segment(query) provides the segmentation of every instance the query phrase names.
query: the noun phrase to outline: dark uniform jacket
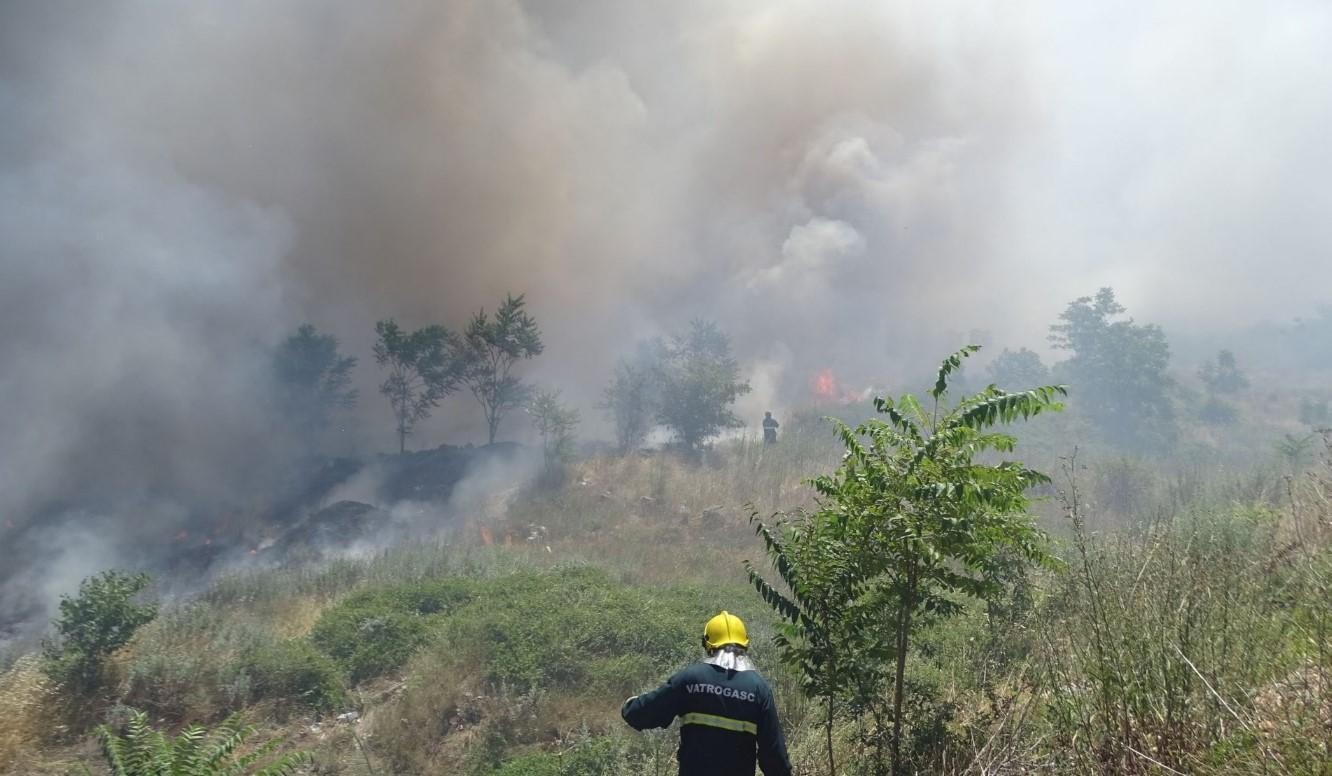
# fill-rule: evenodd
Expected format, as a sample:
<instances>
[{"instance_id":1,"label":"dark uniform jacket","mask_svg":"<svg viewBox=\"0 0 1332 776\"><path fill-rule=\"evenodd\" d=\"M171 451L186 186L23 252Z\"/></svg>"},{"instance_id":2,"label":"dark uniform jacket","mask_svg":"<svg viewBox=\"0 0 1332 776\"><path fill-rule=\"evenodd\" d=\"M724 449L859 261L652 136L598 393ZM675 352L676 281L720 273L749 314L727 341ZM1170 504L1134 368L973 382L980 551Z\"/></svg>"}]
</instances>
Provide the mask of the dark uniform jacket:
<instances>
[{"instance_id":1,"label":"dark uniform jacket","mask_svg":"<svg viewBox=\"0 0 1332 776\"><path fill-rule=\"evenodd\" d=\"M682 720L678 759L680 776L753 776L756 762L760 765L765 776L790 776L791 769L773 697L768 685L755 670L736 671L700 661L673 675L660 688L628 700L622 709L622 716L629 725L639 730L668 727L677 716Z\"/></svg>"}]
</instances>

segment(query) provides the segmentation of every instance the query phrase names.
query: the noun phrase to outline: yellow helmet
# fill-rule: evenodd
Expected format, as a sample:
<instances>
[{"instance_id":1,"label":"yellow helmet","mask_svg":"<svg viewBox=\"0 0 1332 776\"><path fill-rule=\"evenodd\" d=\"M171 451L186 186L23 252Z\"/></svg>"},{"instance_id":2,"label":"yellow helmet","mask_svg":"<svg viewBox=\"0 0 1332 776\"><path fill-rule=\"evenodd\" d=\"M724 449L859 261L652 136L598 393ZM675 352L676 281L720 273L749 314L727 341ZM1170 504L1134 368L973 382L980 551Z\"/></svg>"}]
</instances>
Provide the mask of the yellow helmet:
<instances>
[{"instance_id":1,"label":"yellow helmet","mask_svg":"<svg viewBox=\"0 0 1332 776\"><path fill-rule=\"evenodd\" d=\"M740 618L725 611L723 611L706 622L703 638L703 644L706 650L716 650L728 645L734 645L747 649L749 644L746 628Z\"/></svg>"}]
</instances>

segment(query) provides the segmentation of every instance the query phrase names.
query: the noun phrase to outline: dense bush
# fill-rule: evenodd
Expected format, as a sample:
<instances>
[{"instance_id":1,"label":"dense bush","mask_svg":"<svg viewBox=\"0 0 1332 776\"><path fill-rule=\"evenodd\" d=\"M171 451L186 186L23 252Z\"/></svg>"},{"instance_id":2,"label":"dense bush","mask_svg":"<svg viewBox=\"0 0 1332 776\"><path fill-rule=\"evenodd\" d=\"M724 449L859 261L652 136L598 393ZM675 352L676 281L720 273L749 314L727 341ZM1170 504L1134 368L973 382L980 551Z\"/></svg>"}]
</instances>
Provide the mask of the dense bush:
<instances>
[{"instance_id":1,"label":"dense bush","mask_svg":"<svg viewBox=\"0 0 1332 776\"><path fill-rule=\"evenodd\" d=\"M154 621L139 631L124 667L125 683L120 703L148 712L153 719L180 722L216 719L222 711L235 708L249 698L248 678L238 676L231 670L240 655L272 642L274 638L264 624L248 616L240 618L230 617L220 608L196 603L167 609Z\"/></svg>"},{"instance_id":2,"label":"dense bush","mask_svg":"<svg viewBox=\"0 0 1332 776\"><path fill-rule=\"evenodd\" d=\"M414 652L427 642L430 631L443 615L469 600L472 594L472 585L462 580L449 579L427 581L370 589L350 596L324 612L316 623L310 635L312 643L333 658L354 684L400 668Z\"/></svg>"},{"instance_id":3,"label":"dense bush","mask_svg":"<svg viewBox=\"0 0 1332 776\"><path fill-rule=\"evenodd\" d=\"M233 673L238 678L243 677L250 701L265 699L298 704L319 711L331 710L343 702L344 694L338 668L329 657L319 652L305 639L293 639L257 648L242 656Z\"/></svg>"},{"instance_id":4,"label":"dense bush","mask_svg":"<svg viewBox=\"0 0 1332 776\"><path fill-rule=\"evenodd\" d=\"M145 574L131 575L112 570L83 580L76 597L63 596L59 605L59 615L53 622L59 638L43 645L44 668L49 677L76 695L89 692L100 684L105 660L129 641L137 630L156 616L157 605L136 603L135 599L148 585L151 579Z\"/></svg>"},{"instance_id":5,"label":"dense bush","mask_svg":"<svg viewBox=\"0 0 1332 776\"><path fill-rule=\"evenodd\" d=\"M127 684L122 702L150 713L156 719L168 719L178 721L194 717L209 717L214 713L218 680L218 672L211 655L170 651L137 655L127 668Z\"/></svg>"},{"instance_id":6,"label":"dense bush","mask_svg":"<svg viewBox=\"0 0 1332 776\"><path fill-rule=\"evenodd\" d=\"M484 593L450 619L445 629L448 648L483 665L487 680L519 689L572 686L615 694L640 690L641 683L681 664L697 653L697 634L703 618L716 603L695 592L676 589L651 593L616 583L600 570L567 568L548 574L524 573L493 580L486 585Z\"/></svg>"}]
</instances>

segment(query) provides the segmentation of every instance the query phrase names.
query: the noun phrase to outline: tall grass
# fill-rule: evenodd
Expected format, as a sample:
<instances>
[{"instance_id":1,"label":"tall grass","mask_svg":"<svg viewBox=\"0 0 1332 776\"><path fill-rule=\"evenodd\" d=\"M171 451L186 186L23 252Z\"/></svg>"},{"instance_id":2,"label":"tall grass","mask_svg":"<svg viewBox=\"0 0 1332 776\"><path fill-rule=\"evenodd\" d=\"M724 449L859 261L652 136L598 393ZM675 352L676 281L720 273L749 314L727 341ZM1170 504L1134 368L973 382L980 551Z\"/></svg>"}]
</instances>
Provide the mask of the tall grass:
<instances>
[{"instance_id":1,"label":"tall grass","mask_svg":"<svg viewBox=\"0 0 1332 776\"><path fill-rule=\"evenodd\" d=\"M1053 769L1070 768L1084 772L1317 773L1307 767L1327 760L1326 736L1310 741L1307 726L1278 725L1273 717L1312 719L1309 704L1326 704L1326 693L1305 681L1301 694L1287 691L1291 678L1323 674L1328 666L1320 637L1327 619L1326 543L1291 543L1292 528L1311 519L1297 502L1285 514L1261 504L1209 504L1195 493L1191 509L1110 536L1088 532L1074 464L1068 465L1062 497L1072 529L1066 574L1052 580L1050 597L1038 621L1040 684L1048 703L1049 763Z\"/></svg>"},{"instance_id":2,"label":"tall grass","mask_svg":"<svg viewBox=\"0 0 1332 776\"><path fill-rule=\"evenodd\" d=\"M0 715L4 715L0 727L0 774L12 768L19 773L27 766L25 760L49 735L51 726L56 723L49 711L49 705L52 700L52 685L41 670L40 661L36 655L28 655L18 659L0 675Z\"/></svg>"}]
</instances>

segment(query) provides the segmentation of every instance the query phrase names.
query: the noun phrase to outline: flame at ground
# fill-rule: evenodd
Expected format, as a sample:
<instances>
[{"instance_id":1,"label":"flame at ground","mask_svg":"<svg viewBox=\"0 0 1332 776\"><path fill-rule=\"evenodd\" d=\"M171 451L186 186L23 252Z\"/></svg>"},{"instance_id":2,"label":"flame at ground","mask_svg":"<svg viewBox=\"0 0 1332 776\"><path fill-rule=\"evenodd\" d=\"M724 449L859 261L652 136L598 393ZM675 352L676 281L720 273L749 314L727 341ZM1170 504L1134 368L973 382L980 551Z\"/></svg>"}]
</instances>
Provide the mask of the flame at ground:
<instances>
[{"instance_id":1,"label":"flame at ground","mask_svg":"<svg viewBox=\"0 0 1332 776\"><path fill-rule=\"evenodd\" d=\"M841 386L831 369L824 369L815 376L812 382L812 390L819 403L828 403L833 402L845 405L867 400L873 393L873 388L858 390Z\"/></svg>"},{"instance_id":2,"label":"flame at ground","mask_svg":"<svg viewBox=\"0 0 1332 776\"><path fill-rule=\"evenodd\" d=\"M838 398L838 391L837 382L835 377L830 369L824 369L814 378L813 390L815 394L819 399L826 400L834 400Z\"/></svg>"}]
</instances>

